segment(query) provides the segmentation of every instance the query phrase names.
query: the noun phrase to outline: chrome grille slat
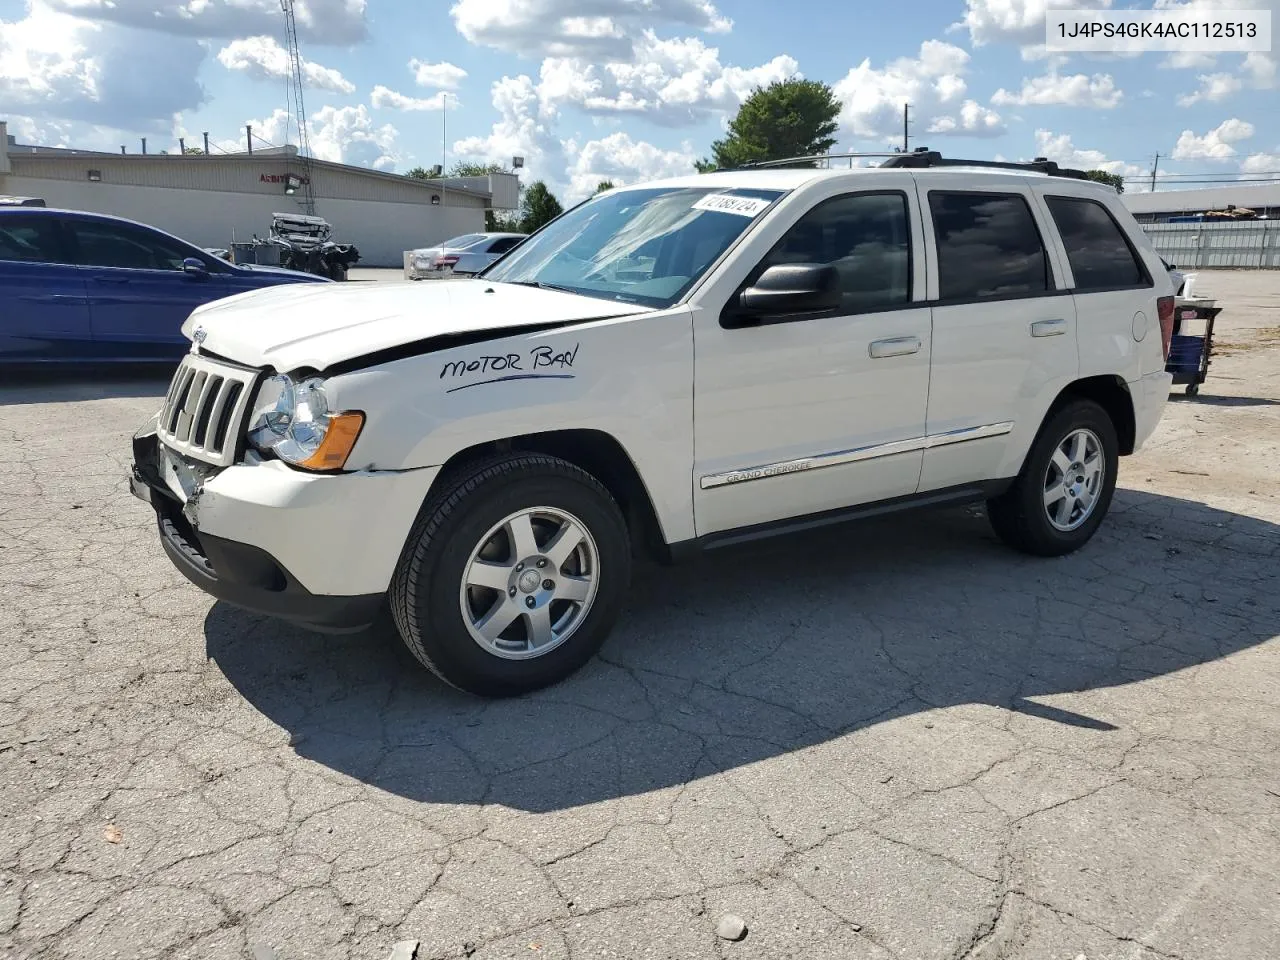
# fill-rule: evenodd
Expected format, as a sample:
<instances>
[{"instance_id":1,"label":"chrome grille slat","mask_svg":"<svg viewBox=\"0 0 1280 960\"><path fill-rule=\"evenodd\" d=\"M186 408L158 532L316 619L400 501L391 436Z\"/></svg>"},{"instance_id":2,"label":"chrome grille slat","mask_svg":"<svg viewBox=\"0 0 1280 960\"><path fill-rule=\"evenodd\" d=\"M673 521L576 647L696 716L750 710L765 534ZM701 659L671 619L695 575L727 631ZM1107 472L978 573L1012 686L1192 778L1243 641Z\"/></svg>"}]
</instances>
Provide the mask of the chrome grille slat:
<instances>
[{"instance_id":1,"label":"chrome grille slat","mask_svg":"<svg viewBox=\"0 0 1280 960\"><path fill-rule=\"evenodd\" d=\"M237 448L235 431L239 429L252 395L252 388L257 376L257 371L214 360L197 354L188 354L182 361L171 382L158 423L157 435L163 443L180 454L217 466L229 466L233 459Z\"/></svg>"}]
</instances>

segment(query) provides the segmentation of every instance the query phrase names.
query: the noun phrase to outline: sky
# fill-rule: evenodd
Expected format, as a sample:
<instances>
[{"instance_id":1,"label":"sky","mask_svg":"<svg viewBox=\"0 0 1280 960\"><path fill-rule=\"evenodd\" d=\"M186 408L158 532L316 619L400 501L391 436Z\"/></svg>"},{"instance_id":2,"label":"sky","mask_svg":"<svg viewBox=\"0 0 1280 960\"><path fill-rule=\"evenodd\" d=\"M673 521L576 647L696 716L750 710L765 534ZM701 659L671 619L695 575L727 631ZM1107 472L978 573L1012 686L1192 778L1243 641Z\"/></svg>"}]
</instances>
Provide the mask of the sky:
<instances>
[{"instance_id":1,"label":"sky","mask_svg":"<svg viewBox=\"0 0 1280 960\"><path fill-rule=\"evenodd\" d=\"M512 156L524 156L526 181L539 177L568 202L588 195L603 178L624 183L690 171L754 87L794 76L830 83L841 102L839 151L884 151L902 143L902 103L911 102L911 144L970 159L1049 159L1130 176L1126 189L1144 190L1157 152L1160 190L1212 176L1280 175L1280 55L1264 54L1053 55L1043 50L1045 0L916 0L912 4L758 0L296 0L310 142L314 156L396 172L460 159L509 163ZM298 141L287 109L284 22L279 0L0 0L0 117L21 142L134 152L145 135L151 152L200 143L203 131L223 151L243 150L247 122L264 145ZM1280 0L1155 0L1155 5L1205 10L1270 9L1280 34ZM1053 5L1106 8L1112 0L1067 0Z\"/></svg>"}]
</instances>

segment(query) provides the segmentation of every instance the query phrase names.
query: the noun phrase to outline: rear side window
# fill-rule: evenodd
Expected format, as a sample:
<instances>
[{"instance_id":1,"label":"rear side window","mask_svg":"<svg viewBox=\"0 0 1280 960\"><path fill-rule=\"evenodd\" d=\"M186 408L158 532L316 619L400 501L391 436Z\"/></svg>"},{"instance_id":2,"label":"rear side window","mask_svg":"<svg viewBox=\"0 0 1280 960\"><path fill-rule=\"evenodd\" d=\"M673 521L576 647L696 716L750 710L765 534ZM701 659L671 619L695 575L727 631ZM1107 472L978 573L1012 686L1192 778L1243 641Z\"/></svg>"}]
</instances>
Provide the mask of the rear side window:
<instances>
[{"instance_id":1,"label":"rear side window","mask_svg":"<svg viewBox=\"0 0 1280 960\"><path fill-rule=\"evenodd\" d=\"M1149 286L1147 276L1121 229L1103 205L1094 200L1049 196L1046 202L1061 236L1074 277L1074 290L1082 291Z\"/></svg>"},{"instance_id":2,"label":"rear side window","mask_svg":"<svg viewBox=\"0 0 1280 960\"><path fill-rule=\"evenodd\" d=\"M978 300L1044 294L1049 288L1049 273L1046 252L1033 216L1025 198L1016 194L930 192L929 199L938 253L940 296L941 300Z\"/></svg>"},{"instance_id":3,"label":"rear side window","mask_svg":"<svg viewBox=\"0 0 1280 960\"><path fill-rule=\"evenodd\" d=\"M495 240L489 247L488 252L494 254L500 254L506 252L519 243L522 238L516 237L506 237Z\"/></svg>"},{"instance_id":4,"label":"rear side window","mask_svg":"<svg viewBox=\"0 0 1280 960\"><path fill-rule=\"evenodd\" d=\"M0 260L26 262L64 263L68 260L63 254L55 220L49 217L0 216Z\"/></svg>"}]
</instances>

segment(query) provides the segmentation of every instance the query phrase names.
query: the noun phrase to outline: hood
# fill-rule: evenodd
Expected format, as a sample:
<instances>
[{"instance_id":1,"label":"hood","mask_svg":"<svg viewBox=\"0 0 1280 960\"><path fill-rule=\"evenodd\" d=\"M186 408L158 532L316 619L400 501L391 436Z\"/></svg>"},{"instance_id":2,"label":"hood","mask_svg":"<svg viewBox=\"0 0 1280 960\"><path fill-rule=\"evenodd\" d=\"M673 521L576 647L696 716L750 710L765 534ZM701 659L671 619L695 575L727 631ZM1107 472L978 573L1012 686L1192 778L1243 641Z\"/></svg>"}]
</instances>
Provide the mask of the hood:
<instances>
[{"instance_id":1,"label":"hood","mask_svg":"<svg viewBox=\"0 0 1280 960\"><path fill-rule=\"evenodd\" d=\"M495 339L523 326L600 319L650 312L653 308L554 291L476 280L445 280L427 284L408 282L289 284L239 294L198 307L181 328L188 340L201 327L203 349L250 366L269 366L283 373L305 367L320 370L355 357L443 335L494 332Z\"/></svg>"}]
</instances>

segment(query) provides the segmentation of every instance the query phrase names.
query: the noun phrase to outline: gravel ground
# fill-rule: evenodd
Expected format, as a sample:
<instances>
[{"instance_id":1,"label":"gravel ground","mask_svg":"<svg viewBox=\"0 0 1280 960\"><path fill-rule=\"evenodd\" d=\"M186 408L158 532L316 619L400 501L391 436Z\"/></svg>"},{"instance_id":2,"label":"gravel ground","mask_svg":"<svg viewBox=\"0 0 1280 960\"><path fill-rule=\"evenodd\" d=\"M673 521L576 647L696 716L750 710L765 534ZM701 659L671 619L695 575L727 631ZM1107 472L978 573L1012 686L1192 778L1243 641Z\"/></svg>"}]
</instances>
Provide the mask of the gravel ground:
<instances>
[{"instance_id":1,"label":"gravel ground","mask_svg":"<svg viewBox=\"0 0 1280 960\"><path fill-rule=\"evenodd\" d=\"M163 379L38 380L0 386L0 956L46 958L386 958L398 941L419 941L418 958L503 958L1025 958L1029 960L1252 960L1278 956L1280 915L1280 273L1212 273L1201 282L1223 302L1222 355L1198 400L1175 395L1150 446L1124 463L1114 512L1088 549L1059 561L1030 560L999 547L974 509L907 517L738 549L681 569L640 571L627 615L598 660L565 685L522 700L486 703L443 689L384 638L315 636L214 603L179 576L162 554L148 510L127 493L128 436L159 403Z\"/></svg>"}]
</instances>

